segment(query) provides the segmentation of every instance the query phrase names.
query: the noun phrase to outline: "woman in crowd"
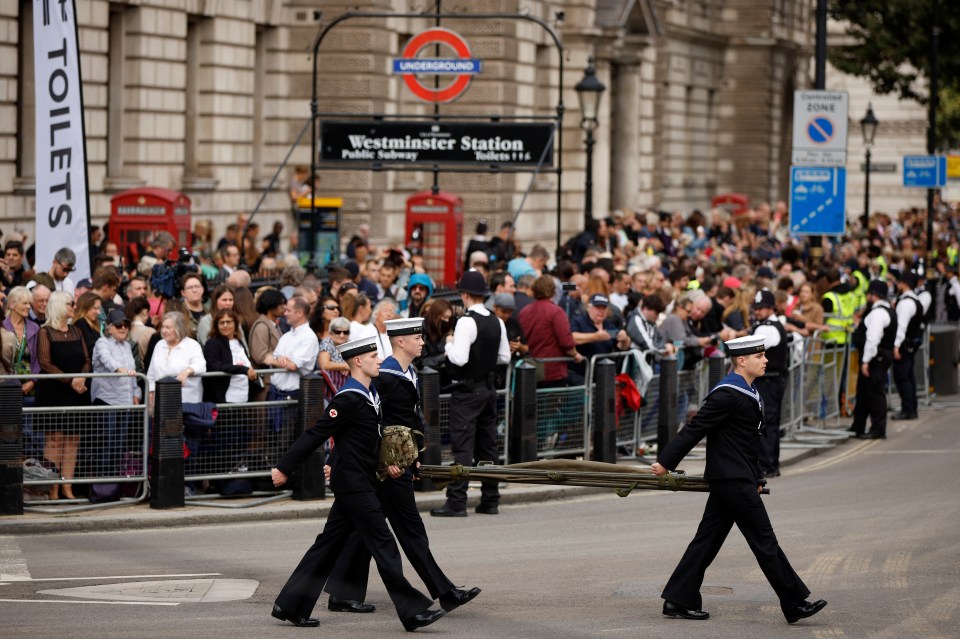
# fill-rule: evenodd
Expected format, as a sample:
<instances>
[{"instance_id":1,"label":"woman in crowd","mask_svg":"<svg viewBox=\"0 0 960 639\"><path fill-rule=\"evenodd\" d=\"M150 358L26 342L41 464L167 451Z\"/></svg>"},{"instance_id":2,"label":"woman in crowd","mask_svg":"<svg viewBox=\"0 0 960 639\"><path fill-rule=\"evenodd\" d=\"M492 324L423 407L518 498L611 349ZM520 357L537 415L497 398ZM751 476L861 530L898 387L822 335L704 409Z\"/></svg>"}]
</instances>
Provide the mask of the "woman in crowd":
<instances>
[{"instance_id":1,"label":"woman in crowd","mask_svg":"<svg viewBox=\"0 0 960 639\"><path fill-rule=\"evenodd\" d=\"M206 342L211 332L213 315L217 311L226 309L233 310L235 301L233 286L222 284L215 288L211 296L211 312L204 315L200 318L197 324L196 335L196 340L203 346ZM240 326L238 324L237 331L239 339L245 342L245 337Z\"/></svg>"},{"instance_id":2,"label":"woman in crowd","mask_svg":"<svg viewBox=\"0 0 960 639\"><path fill-rule=\"evenodd\" d=\"M333 388L327 390L337 391L346 380L349 375L349 367L338 352L337 347L347 342L350 334L350 322L345 318L337 317L330 322L329 335L320 341L320 349L318 357L318 368L323 371L326 378L330 380L330 384Z\"/></svg>"},{"instance_id":3,"label":"woman in crowd","mask_svg":"<svg viewBox=\"0 0 960 639\"><path fill-rule=\"evenodd\" d=\"M239 337L239 316L233 308L221 308L214 313L210 337L204 345L203 350L207 371L229 373L231 377L209 377L204 380L203 401L217 403L246 403L249 398L250 385L258 379L247 349Z\"/></svg>"},{"instance_id":4,"label":"woman in crowd","mask_svg":"<svg viewBox=\"0 0 960 639\"><path fill-rule=\"evenodd\" d=\"M361 337L375 334L376 330L369 323L372 313L372 305L370 300L366 294L360 293L355 296L349 295L341 298L341 315L351 321L351 328L350 341Z\"/></svg>"},{"instance_id":5,"label":"woman in crowd","mask_svg":"<svg viewBox=\"0 0 960 639\"><path fill-rule=\"evenodd\" d=\"M251 328L249 340L249 350L252 362L256 368L263 369L271 368L264 363L266 358L273 353L281 335L278 325L279 318L283 316L286 308L286 298L278 290L271 288L258 290L257 309L259 316ZM264 388L255 392L253 401L263 401L266 397L266 387L270 382L269 376L263 376Z\"/></svg>"},{"instance_id":6,"label":"woman in crowd","mask_svg":"<svg viewBox=\"0 0 960 639\"><path fill-rule=\"evenodd\" d=\"M799 300L794 307L791 317L804 322L807 332L812 335L814 331L827 329L824 323L824 311L816 296L813 283L807 282L801 285L798 291L798 296Z\"/></svg>"},{"instance_id":7,"label":"woman in crowd","mask_svg":"<svg viewBox=\"0 0 960 639\"><path fill-rule=\"evenodd\" d=\"M125 316L131 323L129 337L136 345L135 360L139 360L142 367L145 360L151 338L156 334L156 329L146 325L150 311L149 302L143 297L129 300L124 309ZM146 372L144 368L141 372Z\"/></svg>"},{"instance_id":8,"label":"woman in crowd","mask_svg":"<svg viewBox=\"0 0 960 639\"><path fill-rule=\"evenodd\" d=\"M2 356L14 375L36 375L40 373L40 364L37 355L37 338L40 327L34 322L29 320L33 294L23 285L12 288L6 300L6 316L1 326L9 332L8 340L4 342ZM25 406L32 406L34 402L34 390L37 382L32 379L20 381Z\"/></svg>"},{"instance_id":9,"label":"woman in crowd","mask_svg":"<svg viewBox=\"0 0 960 639\"><path fill-rule=\"evenodd\" d=\"M187 335L186 321L183 315L177 312L168 312L163 317L160 331L161 339L157 344L152 355L147 374L149 385L151 408L153 404L156 381L166 377L175 377L182 385L182 403L200 403L202 399L202 384L197 375L206 372L206 362L202 349L198 343Z\"/></svg>"},{"instance_id":10,"label":"woman in crowd","mask_svg":"<svg viewBox=\"0 0 960 639\"><path fill-rule=\"evenodd\" d=\"M108 314L106 328L107 335L96 341L92 355L92 368L94 373L117 373L130 376L122 378L91 378L92 405L127 406L140 403L141 390L134 376L136 372L134 356L131 345L128 339L131 323L122 310L114 309ZM100 464L95 473L102 476L116 476L120 471L121 456L125 452L129 426L129 414L125 412L103 412L103 427L94 450L98 451L97 458Z\"/></svg>"},{"instance_id":11,"label":"woman in crowd","mask_svg":"<svg viewBox=\"0 0 960 639\"><path fill-rule=\"evenodd\" d=\"M38 334L38 357L42 374L68 374L89 373L91 369L91 359L80 330L67 322L76 304L69 293L58 291L51 294L47 307L46 319ZM61 477L67 481L74 477L80 440L81 421L76 414L66 410L61 414L51 415L49 420L34 420L35 429L47 422L44 457L59 468ZM82 377L52 379L39 379L36 387L38 407L63 407L86 406L90 404L90 396L87 379ZM62 488L63 496L68 499L75 499L71 483L63 483ZM58 499L61 485L54 485L50 492L50 499Z\"/></svg>"},{"instance_id":12,"label":"woman in crowd","mask_svg":"<svg viewBox=\"0 0 960 639\"><path fill-rule=\"evenodd\" d=\"M725 286L718 288L716 298L719 303L724 309L721 317L723 324L740 333L747 330L750 316L749 302L739 290L735 290Z\"/></svg>"},{"instance_id":13,"label":"woman in crowd","mask_svg":"<svg viewBox=\"0 0 960 639\"><path fill-rule=\"evenodd\" d=\"M332 321L340 316L340 305L332 296L321 296L316 304L309 320L311 329L317 334L318 340L322 341L330 337L330 326Z\"/></svg>"},{"instance_id":14,"label":"woman in crowd","mask_svg":"<svg viewBox=\"0 0 960 639\"><path fill-rule=\"evenodd\" d=\"M182 336L195 338L197 334L198 323L207 313L204 303L205 285L202 277L197 273L187 273L181 280L182 301L188 314L183 317L187 323L187 333Z\"/></svg>"},{"instance_id":15,"label":"woman in crowd","mask_svg":"<svg viewBox=\"0 0 960 639\"><path fill-rule=\"evenodd\" d=\"M248 337L251 329L259 315L256 309L256 302L253 295L250 290L249 285L234 286L234 307L240 319L240 324L241 334Z\"/></svg>"},{"instance_id":16,"label":"woman in crowd","mask_svg":"<svg viewBox=\"0 0 960 639\"><path fill-rule=\"evenodd\" d=\"M95 344L101 336L99 316L102 308L102 299L95 293L89 291L82 294L77 298L73 316L73 325L77 327L82 335L87 352L91 354Z\"/></svg>"}]
</instances>

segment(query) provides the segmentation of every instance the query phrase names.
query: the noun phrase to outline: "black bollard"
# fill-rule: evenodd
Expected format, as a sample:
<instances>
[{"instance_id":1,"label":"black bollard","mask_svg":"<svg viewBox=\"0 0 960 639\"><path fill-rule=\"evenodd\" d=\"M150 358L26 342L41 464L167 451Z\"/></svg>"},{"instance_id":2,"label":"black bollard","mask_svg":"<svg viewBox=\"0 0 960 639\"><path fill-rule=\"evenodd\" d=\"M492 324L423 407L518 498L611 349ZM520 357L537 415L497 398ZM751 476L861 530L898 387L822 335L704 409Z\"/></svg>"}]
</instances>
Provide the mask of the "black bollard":
<instances>
[{"instance_id":1,"label":"black bollard","mask_svg":"<svg viewBox=\"0 0 960 639\"><path fill-rule=\"evenodd\" d=\"M0 381L0 515L23 515L23 468L24 456L22 432L23 422L22 390L20 382L13 380Z\"/></svg>"},{"instance_id":2,"label":"black bollard","mask_svg":"<svg viewBox=\"0 0 960 639\"><path fill-rule=\"evenodd\" d=\"M537 409L536 386L536 367L527 362L523 362L513 370L514 390L511 414L511 422L508 432L508 463L517 463L537 460Z\"/></svg>"},{"instance_id":3,"label":"black bollard","mask_svg":"<svg viewBox=\"0 0 960 639\"><path fill-rule=\"evenodd\" d=\"M291 477L290 486L293 492L292 499L301 501L325 499L325 478L324 474L325 452L321 447L309 456ZM314 372L301 378L297 409L296 436L314 426L324 412L324 382L322 377Z\"/></svg>"},{"instance_id":4,"label":"black bollard","mask_svg":"<svg viewBox=\"0 0 960 639\"><path fill-rule=\"evenodd\" d=\"M726 359L721 352L714 352L708 360L708 392L718 385L725 375L727 370Z\"/></svg>"},{"instance_id":5,"label":"black bollard","mask_svg":"<svg viewBox=\"0 0 960 639\"><path fill-rule=\"evenodd\" d=\"M440 465L442 460L439 406L440 384L440 373L431 367L424 367L418 374L421 406L424 424L425 449L421 455L422 463L428 465ZM427 477L413 483L415 490L420 491L433 491L438 490L433 481Z\"/></svg>"},{"instance_id":6,"label":"black bollard","mask_svg":"<svg viewBox=\"0 0 960 639\"><path fill-rule=\"evenodd\" d=\"M608 359L603 359L595 363L593 380L595 384L593 403L593 413L592 436L593 448L591 460L609 463L616 463L615 367L615 363Z\"/></svg>"},{"instance_id":7,"label":"black bollard","mask_svg":"<svg viewBox=\"0 0 960 639\"><path fill-rule=\"evenodd\" d=\"M658 428L658 435L657 442L659 451L663 449L671 438L676 434L678 426L677 412L678 406L678 378L677 361L675 357L661 359L659 397Z\"/></svg>"},{"instance_id":8,"label":"black bollard","mask_svg":"<svg viewBox=\"0 0 960 639\"><path fill-rule=\"evenodd\" d=\"M151 490L150 507L154 509L164 509L184 507L184 449L182 403L182 385L175 377L168 377L157 381L155 385L154 406L154 416L151 428L150 469L149 473Z\"/></svg>"}]
</instances>

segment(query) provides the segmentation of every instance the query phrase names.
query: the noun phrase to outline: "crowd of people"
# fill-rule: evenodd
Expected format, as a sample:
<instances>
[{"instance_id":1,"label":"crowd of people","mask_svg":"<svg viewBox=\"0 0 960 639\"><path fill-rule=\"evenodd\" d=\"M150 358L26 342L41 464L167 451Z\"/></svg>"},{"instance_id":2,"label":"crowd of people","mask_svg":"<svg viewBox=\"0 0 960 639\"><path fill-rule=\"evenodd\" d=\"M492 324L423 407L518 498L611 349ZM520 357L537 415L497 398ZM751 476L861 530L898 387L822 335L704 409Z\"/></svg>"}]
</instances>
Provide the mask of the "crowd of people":
<instances>
[{"instance_id":1,"label":"crowd of people","mask_svg":"<svg viewBox=\"0 0 960 639\"><path fill-rule=\"evenodd\" d=\"M61 407L97 404L128 405L150 400L156 380L169 376L181 380L184 404L231 403L297 397L300 376L319 370L331 397L347 378L348 368L336 347L367 336L375 338L380 359L392 354L386 323L400 317L424 317L424 349L414 365L440 370L442 388L452 385L445 347L464 311L456 298L443 293L416 253L401 246L375 251L365 229L350 239L340 260L318 274L306 273L294 256L280 253L282 227L260 242L255 224L239 218L214 245L208 223L199 221L192 253L175 252L175 239L165 231L156 232L137 263L128 266L108 239L94 247L91 278L73 282L76 256L70 248L60 248L48 268L29 264L22 237L6 240L0 274L4 314L0 363L4 372L21 375L25 405ZM813 265L809 243L789 232L782 203L734 215L721 210L689 214L624 210L594 221L551 254L540 244L524 249L508 221L491 237L484 221L469 240L464 269L480 274L489 289L483 306L505 323L511 359L533 358L540 388L583 385L589 357L617 351L638 350L641 381L655 373L662 357L677 357L679 369L690 370L727 340L752 333L772 316L783 330L772 330L768 352L780 341L817 332L840 345L851 335L866 304L870 282L883 282L904 297L917 297L924 320L960 320L957 217L945 209L934 222L936 262L924 267L925 213L908 209L895 218L874 214L869 229L852 228L846 237L825 241L823 260ZM32 433L34 453L65 479L49 495L74 497L72 483L81 443L79 420L66 418ZM103 372L146 375L150 385L109 382L70 375ZM890 364L909 354L917 332L913 325L906 345L900 334ZM925 288L926 269L935 269L938 281L936 305ZM907 394L900 416L911 419L916 409ZM898 383L910 384L906 366L898 366ZM206 370L229 375L199 380ZM284 368L271 376L257 371Z\"/></svg>"}]
</instances>

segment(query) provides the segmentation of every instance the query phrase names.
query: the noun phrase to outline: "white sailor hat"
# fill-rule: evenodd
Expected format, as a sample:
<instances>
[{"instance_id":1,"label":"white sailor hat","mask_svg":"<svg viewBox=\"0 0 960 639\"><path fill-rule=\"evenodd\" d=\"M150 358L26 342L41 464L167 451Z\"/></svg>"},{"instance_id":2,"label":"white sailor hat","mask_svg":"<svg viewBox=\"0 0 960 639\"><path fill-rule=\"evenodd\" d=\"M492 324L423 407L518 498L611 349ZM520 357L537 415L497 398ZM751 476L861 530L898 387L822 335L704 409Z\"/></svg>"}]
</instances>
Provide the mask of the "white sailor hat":
<instances>
[{"instance_id":1,"label":"white sailor hat","mask_svg":"<svg viewBox=\"0 0 960 639\"><path fill-rule=\"evenodd\" d=\"M375 335L372 335L347 342L337 347L340 354L344 360L373 351L377 351L377 339Z\"/></svg>"},{"instance_id":2,"label":"white sailor hat","mask_svg":"<svg viewBox=\"0 0 960 639\"><path fill-rule=\"evenodd\" d=\"M751 335L726 341L724 345L729 356L734 357L765 352L764 339L762 336Z\"/></svg>"},{"instance_id":3,"label":"white sailor hat","mask_svg":"<svg viewBox=\"0 0 960 639\"><path fill-rule=\"evenodd\" d=\"M413 318L405 318L385 321L387 335L391 337L409 335L422 334L423 328L424 318L419 317Z\"/></svg>"}]
</instances>

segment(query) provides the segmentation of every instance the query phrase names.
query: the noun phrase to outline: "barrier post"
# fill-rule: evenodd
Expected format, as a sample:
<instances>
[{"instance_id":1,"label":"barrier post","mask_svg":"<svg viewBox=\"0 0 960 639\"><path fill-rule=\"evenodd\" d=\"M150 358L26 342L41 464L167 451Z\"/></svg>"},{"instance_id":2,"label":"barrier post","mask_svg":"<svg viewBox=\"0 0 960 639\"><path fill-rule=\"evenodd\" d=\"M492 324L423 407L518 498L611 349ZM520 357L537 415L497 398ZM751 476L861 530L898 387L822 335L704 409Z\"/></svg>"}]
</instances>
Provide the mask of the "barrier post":
<instances>
[{"instance_id":1,"label":"barrier post","mask_svg":"<svg viewBox=\"0 0 960 639\"><path fill-rule=\"evenodd\" d=\"M508 463L517 463L537 460L537 426L536 367L527 362L521 362L514 371L514 389L511 425L509 430Z\"/></svg>"},{"instance_id":2,"label":"barrier post","mask_svg":"<svg viewBox=\"0 0 960 639\"><path fill-rule=\"evenodd\" d=\"M150 483L151 487L150 508L155 509L164 509L184 507L184 446L182 408L182 387L180 381L173 377L168 377L157 381L155 385L154 404L154 417L152 427L150 457Z\"/></svg>"},{"instance_id":3,"label":"barrier post","mask_svg":"<svg viewBox=\"0 0 960 639\"><path fill-rule=\"evenodd\" d=\"M319 448L308 457L293 476L291 481L292 499L300 501L325 499L325 479L324 475L325 451ZM314 372L301 378L297 409L296 435L312 428L322 415L324 408L324 382L322 377Z\"/></svg>"},{"instance_id":4,"label":"barrier post","mask_svg":"<svg viewBox=\"0 0 960 639\"><path fill-rule=\"evenodd\" d=\"M440 425L440 376L437 370L428 366L419 371L420 398L424 422L424 433L426 448L422 454L423 463L429 465L440 465L442 461L442 455ZM428 478L423 478L413 483L416 491L434 491L438 489L432 480Z\"/></svg>"},{"instance_id":5,"label":"barrier post","mask_svg":"<svg viewBox=\"0 0 960 639\"><path fill-rule=\"evenodd\" d=\"M615 380L615 363L607 358L594 362L593 371L593 379L595 386L593 401L592 443L593 447L591 460L610 463L616 463L616 449Z\"/></svg>"},{"instance_id":6,"label":"barrier post","mask_svg":"<svg viewBox=\"0 0 960 639\"><path fill-rule=\"evenodd\" d=\"M22 396L21 384L13 379L0 382L0 515L23 515L23 466L24 456L22 430L23 426Z\"/></svg>"},{"instance_id":7,"label":"barrier post","mask_svg":"<svg viewBox=\"0 0 960 639\"><path fill-rule=\"evenodd\" d=\"M704 397L716 386L718 385L725 375L726 369L726 359L724 355L718 351L714 351L708 359L708 387L704 393Z\"/></svg>"},{"instance_id":8,"label":"barrier post","mask_svg":"<svg viewBox=\"0 0 960 639\"><path fill-rule=\"evenodd\" d=\"M677 360L674 356L660 360L660 379L657 441L658 451L663 449L672 437L676 434L678 425L677 413L678 405L678 377Z\"/></svg>"}]
</instances>

